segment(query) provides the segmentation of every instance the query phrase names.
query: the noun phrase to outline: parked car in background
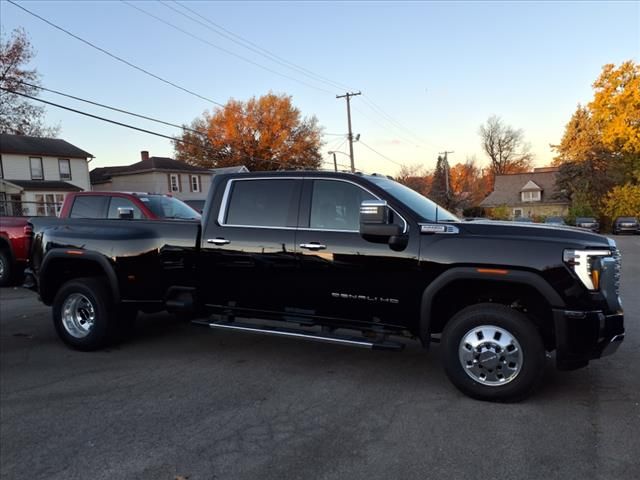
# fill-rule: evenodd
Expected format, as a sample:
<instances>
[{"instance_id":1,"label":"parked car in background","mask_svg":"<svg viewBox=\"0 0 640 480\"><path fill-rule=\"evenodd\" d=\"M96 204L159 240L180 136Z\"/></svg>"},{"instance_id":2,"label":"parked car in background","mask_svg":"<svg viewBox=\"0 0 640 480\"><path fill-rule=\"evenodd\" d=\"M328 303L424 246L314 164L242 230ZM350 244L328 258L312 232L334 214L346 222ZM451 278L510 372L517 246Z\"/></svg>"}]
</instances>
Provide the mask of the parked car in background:
<instances>
[{"instance_id":1,"label":"parked car in background","mask_svg":"<svg viewBox=\"0 0 640 480\"><path fill-rule=\"evenodd\" d=\"M12 217L2 216L0 219L0 286L10 285L12 281L18 279L26 266L29 254L29 240L31 232L31 227L28 223L28 217Z\"/></svg>"},{"instance_id":2,"label":"parked car in background","mask_svg":"<svg viewBox=\"0 0 640 480\"><path fill-rule=\"evenodd\" d=\"M184 202L199 213L202 214L205 204L205 200L184 200Z\"/></svg>"},{"instance_id":3,"label":"parked car in background","mask_svg":"<svg viewBox=\"0 0 640 480\"><path fill-rule=\"evenodd\" d=\"M580 228L587 229L596 233L600 233L600 225L598 220L592 217L577 217L575 222L575 226Z\"/></svg>"},{"instance_id":4,"label":"parked car in background","mask_svg":"<svg viewBox=\"0 0 640 480\"><path fill-rule=\"evenodd\" d=\"M515 222L526 223L534 223L533 219L532 219L528 217L517 217L513 219Z\"/></svg>"},{"instance_id":5,"label":"parked car in background","mask_svg":"<svg viewBox=\"0 0 640 480\"><path fill-rule=\"evenodd\" d=\"M640 223L636 217L617 217L614 222L612 229L612 233L615 234L627 233L636 234L640 233Z\"/></svg>"},{"instance_id":6,"label":"parked car in background","mask_svg":"<svg viewBox=\"0 0 640 480\"><path fill-rule=\"evenodd\" d=\"M544 223L548 225L566 225L565 221L564 221L563 217L557 216L550 216L545 219Z\"/></svg>"},{"instance_id":7,"label":"parked car in background","mask_svg":"<svg viewBox=\"0 0 640 480\"><path fill-rule=\"evenodd\" d=\"M124 218L157 220L164 219L199 220L201 215L182 201L169 195L146 193L124 192L87 192L71 193L66 196L60 214L60 218L100 218L113 219Z\"/></svg>"},{"instance_id":8,"label":"parked car in background","mask_svg":"<svg viewBox=\"0 0 640 480\"><path fill-rule=\"evenodd\" d=\"M198 211L176 198L169 195L141 193L111 192L74 192L66 195L60 211L59 218L89 218L116 219L120 218L158 220L167 219L190 220L196 221L200 219ZM0 286L5 286L14 283L19 283L22 279L22 273L27 263L31 236L31 227L28 223L29 216L12 217L2 216L0 220ZM48 207L45 212L50 212Z\"/></svg>"}]
</instances>

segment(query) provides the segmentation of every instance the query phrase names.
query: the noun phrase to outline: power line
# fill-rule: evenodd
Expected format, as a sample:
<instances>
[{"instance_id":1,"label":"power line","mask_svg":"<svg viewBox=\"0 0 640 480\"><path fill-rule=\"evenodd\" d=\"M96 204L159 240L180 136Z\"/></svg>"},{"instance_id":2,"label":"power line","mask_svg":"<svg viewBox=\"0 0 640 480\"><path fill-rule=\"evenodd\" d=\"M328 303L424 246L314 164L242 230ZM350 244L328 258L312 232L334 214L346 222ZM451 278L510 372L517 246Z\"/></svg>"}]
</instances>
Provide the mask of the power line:
<instances>
[{"instance_id":1,"label":"power line","mask_svg":"<svg viewBox=\"0 0 640 480\"><path fill-rule=\"evenodd\" d=\"M224 108L224 105L216 101L206 97L166 79L157 75L114 54L96 45L85 39L80 37L58 25L31 11L12 0L6 0L10 3L24 11L30 15L44 22L54 28L97 50L110 57L122 63L160 81L201 99Z\"/></svg>"},{"instance_id":2,"label":"power line","mask_svg":"<svg viewBox=\"0 0 640 480\"><path fill-rule=\"evenodd\" d=\"M298 79L277 71L236 53L224 48L188 31L149 12L125 0L121 0L121 2L136 10L190 37L206 44L229 55L269 72L318 90L331 95L333 92ZM181 12L176 10L176 12L185 15Z\"/></svg>"},{"instance_id":3,"label":"power line","mask_svg":"<svg viewBox=\"0 0 640 480\"><path fill-rule=\"evenodd\" d=\"M186 15L178 10L170 6L165 2L158 0L163 5L201 25L219 35L274 62L300 73L308 77L326 84L334 88L351 90L352 88L341 84L288 60L233 32L218 24L201 14L187 6L175 0L173 2L197 17L205 21L208 25L201 22L196 19Z\"/></svg>"},{"instance_id":4,"label":"power line","mask_svg":"<svg viewBox=\"0 0 640 480\"><path fill-rule=\"evenodd\" d=\"M401 167L403 166L401 163L397 162L385 155L376 150L360 140L359 143L366 147L368 149L375 153L381 157L396 165Z\"/></svg>"},{"instance_id":5,"label":"power line","mask_svg":"<svg viewBox=\"0 0 640 480\"><path fill-rule=\"evenodd\" d=\"M202 148L201 144L185 141L179 138L153 131L103 117L79 110L63 105L52 102L20 92L1 87L0 90L13 94L19 95L30 99L65 110L95 119L148 134L160 137L184 144ZM283 167L292 169L296 169L290 165L286 165L274 159L266 159L254 156L244 155L244 159L250 159ZM210 143L208 137L204 138Z\"/></svg>"},{"instance_id":6,"label":"power line","mask_svg":"<svg viewBox=\"0 0 640 480\"><path fill-rule=\"evenodd\" d=\"M413 132L391 116L387 113L378 105L366 96L364 95L363 100L368 107L373 111L384 118L392 125L396 128L408 134L415 139L420 143L431 145L432 147L439 148L433 144L425 140L421 137Z\"/></svg>"},{"instance_id":7,"label":"power line","mask_svg":"<svg viewBox=\"0 0 640 480\"><path fill-rule=\"evenodd\" d=\"M173 127L201 135L206 136L206 134L197 130L184 126L161 120L151 117L145 115L139 114L122 109L79 97L55 90L32 84L23 81L19 81L21 84L44 91L52 93L96 106L132 116L143 119Z\"/></svg>"},{"instance_id":8,"label":"power line","mask_svg":"<svg viewBox=\"0 0 640 480\"><path fill-rule=\"evenodd\" d=\"M171 140L180 142L188 145L199 146L199 145L190 142L186 142L177 138L173 137L149 130L113 120L76 109L42 99L20 92L1 87L0 89L9 93L18 95L40 102L66 110L82 115L110 123L142 132Z\"/></svg>"},{"instance_id":9,"label":"power line","mask_svg":"<svg viewBox=\"0 0 640 480\"><path fill-rule=\"evenodd\" d=\"M369 115L361 109L356 106L353 106L353 109L358 112L364 117L385 129L389 129L389 126L394 126L390 123L384 124L380 121L373 117ZM418 145L416 141L410 138L402 133L398 133L396 136L401 139L410 144L415 145L421 147L421 145Z\"/></svg>"}]
</instances>

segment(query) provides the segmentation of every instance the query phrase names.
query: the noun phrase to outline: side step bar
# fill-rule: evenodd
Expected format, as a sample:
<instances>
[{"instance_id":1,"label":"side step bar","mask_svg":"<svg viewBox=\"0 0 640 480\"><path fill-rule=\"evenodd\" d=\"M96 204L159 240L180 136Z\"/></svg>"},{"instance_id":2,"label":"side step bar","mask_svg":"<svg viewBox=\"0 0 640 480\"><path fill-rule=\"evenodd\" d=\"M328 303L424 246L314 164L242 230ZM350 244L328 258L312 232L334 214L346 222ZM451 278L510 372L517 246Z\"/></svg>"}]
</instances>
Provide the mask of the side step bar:
<instances>
[{"instance_id":1,"label":"side step bar","mask_svg":"<svg viewBox=\"0 0 640 480\"><path fill-rule=\"evenodd\" d=\"M389 350L398 351L404 349L404 344L390 341L373 341L358 337L352 337L320 332L315 332L263 325L256 325L248 323L219 321L194 320L192 323L216 329L231 330L260 334L295 338L320 342L346 345L363 348L368 348L378 350Z\"/></svg>"}]
</instances>

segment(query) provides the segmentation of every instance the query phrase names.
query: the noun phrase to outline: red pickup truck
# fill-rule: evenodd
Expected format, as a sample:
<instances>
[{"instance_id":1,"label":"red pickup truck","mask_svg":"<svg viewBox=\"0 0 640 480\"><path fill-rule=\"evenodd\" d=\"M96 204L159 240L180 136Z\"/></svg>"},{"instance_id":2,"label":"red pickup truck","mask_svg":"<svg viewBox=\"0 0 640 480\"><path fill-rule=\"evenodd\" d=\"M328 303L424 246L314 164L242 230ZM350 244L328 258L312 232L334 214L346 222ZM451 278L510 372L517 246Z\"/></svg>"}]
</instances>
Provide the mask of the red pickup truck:
<instances>
[{"instance_id":1,"label":"red pickup truck","mask_svg":"<svg viewBox=\"0 0 640 480\"><path fill-rule=\"evenodd\" d=\"M141 219L161 219L200 220L200 215L197 211L180 200L169 195L142 193L114 192L75 192L66 194L59 216L63 218ZM0 286L10 285L13 280L19 279L28 259L31 228L28 224L29 217L13 217L1 216L0 221Z\"/></svg>"}]
</instances>

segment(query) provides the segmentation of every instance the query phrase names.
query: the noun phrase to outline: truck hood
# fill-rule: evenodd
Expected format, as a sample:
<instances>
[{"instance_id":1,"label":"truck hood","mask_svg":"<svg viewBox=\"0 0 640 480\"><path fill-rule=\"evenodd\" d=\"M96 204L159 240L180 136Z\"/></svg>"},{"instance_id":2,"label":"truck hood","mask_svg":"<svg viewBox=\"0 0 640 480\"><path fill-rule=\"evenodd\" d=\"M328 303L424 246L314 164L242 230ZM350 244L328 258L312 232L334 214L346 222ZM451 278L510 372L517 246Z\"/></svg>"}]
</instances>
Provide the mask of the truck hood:
<instances>
[{"instance_id":1,"label":"truck hood","mask_svg":"<svg viewBox=\"0 0 640 480\"><path fill-rule=\"evenodd\" d=\"M517 237L531 240L536 239L544 241L566 241L567 243L580 244L585 246L606 247L610 247L615 245L614 241L602 235L574 227L568 226L559 226L542 224L526 223L519 223L503 221L473 221L471 222L462 222L454 224L462 232L469 235L475 235L487 237L509 237L513 238Z\"/></svg>"}]
</instances>

